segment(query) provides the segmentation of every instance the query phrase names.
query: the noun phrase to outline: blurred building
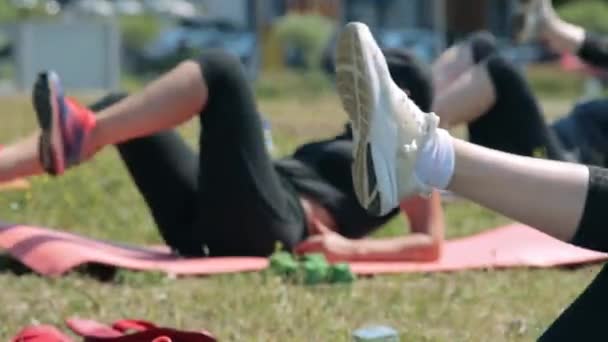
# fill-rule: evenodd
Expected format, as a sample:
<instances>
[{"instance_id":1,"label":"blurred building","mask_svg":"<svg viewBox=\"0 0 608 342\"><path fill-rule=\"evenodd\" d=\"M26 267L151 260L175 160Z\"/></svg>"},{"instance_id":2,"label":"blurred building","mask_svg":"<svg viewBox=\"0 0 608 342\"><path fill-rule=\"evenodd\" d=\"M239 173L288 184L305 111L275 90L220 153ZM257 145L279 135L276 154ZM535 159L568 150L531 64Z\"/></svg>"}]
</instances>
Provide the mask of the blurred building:
<instances>
[{"instance_id":1,"label":"blurred building","mask_svg":"<svg viewBox=\"0 0 608 342\"><path fill-rule=\"evenodd\" d=\"M520 1L514 0L443 0L445 8L445 17L446 34L450 40L457 38L477 30L486 30L491 32L498 37L509 39L513 36L513 19L518 9Z\"/></svg>"},{"instance_id":2,"label":"blurred building","mask_svg":"<svg viewBox=\"0 0 608 342\"><path fill-rule=\"evenodd\" d=\"M512 29L511 21L518 5L519 0L236 0L232 1L214 0L204 0L210 2L215 2L227 8L232 7L248 8L252 16L256 15L263 23L270 24L274 19L287 13L314 13L333 18L342 23L355 20L364 22L374 29L428 29L438 31L445 35L448 41L478 30L488 30L500 37L510 37ZM252 23L256 19L251 17Z\"/></svg>"},{"instance_id":3,"label":"blurred building","mask_svg":"<svg viewBox=\"0 0 608 342\"><path fill-rule=\"evenodd\" d=\"M203 15L212 19L224 20L230 22L238 27L245 28L254 29L256 24L256 7L257 5L255 0L200 0L201 6L203 10Z\"/></svg>"},{"instance_id":4,"label":"blurred building","mask_svg":"<svg viewBox=\"0 0 608 342\"><path fill-rule=\"evenodd\" d=\"M201 0L207 8L207 15L229 19L258 32L264 46L262 51L270 51L278 49L270 34L271 29L278 18L289 13L318 14L335 19L337 25L352 21L360 21L366 23L372 30L382 45L394 47L406 47L416 49L424 58L431 59L447 45L473 31L486 30L507 41L512 37L513 16L517 8L518 0L230 0ZM274 59L269 55L278 55L265 53L265 59Z\"/></svg>"},{"instance_id":5,"label":"blurred building","mask_svg":"<svg viewBox=\"0 0 608 342\"><path fill-rule=\"evenodd\" d=\"M448 42L474 31L481 30L487 30L500 37L510 37L512 28L511 22L517 6L518 0L342 0L341 9L341 17L343 22L356 20L364 22L374 29L429 29L441 34Z\"/></svg>"}]
</instances>

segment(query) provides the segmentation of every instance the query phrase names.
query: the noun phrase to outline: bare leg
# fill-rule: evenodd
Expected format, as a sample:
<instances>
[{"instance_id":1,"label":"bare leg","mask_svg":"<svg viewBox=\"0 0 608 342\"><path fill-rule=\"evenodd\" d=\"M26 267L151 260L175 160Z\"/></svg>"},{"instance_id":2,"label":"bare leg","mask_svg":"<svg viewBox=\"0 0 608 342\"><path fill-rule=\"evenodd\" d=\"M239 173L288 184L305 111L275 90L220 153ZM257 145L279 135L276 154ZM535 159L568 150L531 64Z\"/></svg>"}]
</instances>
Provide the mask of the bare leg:
<instances>
[{"instance_id":1,"label":"bare leg","mask_svg":"<svg viewBox=\"0 0 608 342\"><path fill-rule=\"evenodd\" d=\"M467 38L445 50L434 62L432 66L432 73L434 90L436 97L440 95L452 85L460 76L479 63L497 52L496 39L490 32L480 31L471 35Z\"/></svg>"},{"instance_id":2,"label":"bare leg","mask_svg":"<svg viewBox=\"0 0 608 342\"><path fill-rule=\"evenodd\" d=\"M470 123L488 111L496 103L496 91L484 61L497 53L496 43L494 36L487 32L482 31L476 33L445 51L435 62L432 68L433 80L435 88L435 98L433 110L441 119L441 126L445 128L463 123Z\"/></svg>"},{"instance_id":3,"label":"bare leg","mask_svg":"<svg viewBox=\"0 0 608 342\"><path fill-rule=\"evenodd\" d=\"M487 70L486 65L483 63L470 69L463 74L444 91L437 96L433 104L433 110L441 119L440 123L441 127L447 128L458 124L471 122L478 118L488 111L496 103L496 92L494 86Z\"/></svg>"},{"instance_id":4,"label":"bare leg","mask_svg":"<svg viewBox=\"0 0 608 342\"><path fill-rule=\"evenodd\" d=\"M38 157L38 145L39 133L37 132L30 136L16 143L4 147L0 153L0 182L4 182L16 179L16 178L33 176L43 173L43 170Z\"/></svg>"},{"instance_id":5,"label":"bare leg","mask_svg":"<svg viewBox=\"0 0 608 342\"><path fill-rule=\"evenodd\" d=\"M130 139L147 135L175 126L188 120L202 109L207 100L207 88L202 76L199 64L192 61L182 63L168 73L146 87L142 92L130 97L111 107L98 113L97 118L97 124L91 132L85 146L85 155L90 155L104 146L123 142ZM44 172L39 161L38 148L39 133L37 132L22 141L5 147L0 154L0 181L8 181L16 178L37 175Z\"/></svg>"},{"instance_id":6,"label":"bare leg","mask_svg":"<svg viewBox=\"0 0 608 342\"><path fill-rule=\"evenodd\" d=\"M129 97L113 106L98 113L97 118L97 123L90 136L84 149L86 155L92 154L104 146L120 143L133 138L144 136L176 126L188 120L199 113L207 101L207 87L202 76L201 66L193 60L182 63L166 74L146 87L142 92Z\"/></svg>"},{"instance_id":7,"label":"bare leg","mask_svg":"<svg viewBox=\"0 0 608 342\"><path fill-rule=\"evenodd\" d=\"M584 209L589 177L588 168L582 165L518 156L489 149L454 139L455 167L449 189L471 200L519 221L532 226L550 235L566 241L570 240L576 231Z\"/></svg>"},{"instance_id":8,"label":"bare leg","mask_svg":"<svg viewBox=\"0 0 608 342\"><path fill-rule=\"evenodd\" d=\"M437 95L442 93L457 79L466 71L473 66L473 61L472 52L469 44L465 41L450 47L441 54L432 64L432 78L434 90Z\"/></svg>"},{"instance_id":9,"label":"bare leg","mask_svg":"<svg viewBox=\"0 0 608 342\"><path fill-rule=\"evenodd\" d=\"M573 53L577 53L583 43L585 36L585 30L582 28L562 20L557 14L552 6L551 0L538 0L541 1L540 9L541 29L540 33L541 35L555 51L567 51Z\"/></svg>"},{"instance_id":10,"label":"bare leg","mask_svg":"<svg viewBox=\"0 0 608 342\"><path fill-rule=\"evenodd\" d=\"M412 195L430 192L430 188L447 189L512 218L533 226L550 235L567 241L574 237L584 212L590 177L588 166L518 156L478 146L450 137L447 131L436 128L437 119L434 115L422 112L393 82L379 59L369 58L378 47L374 44L368 29L361 23L352 23L347 26L343 34L342 41L354 40L360 42L361 50L355 50L364 61L355 75L362 75L363 87L338 87L346 108L354 121L364 116L372 132L375 127L389 127L388 122L398 127L396 142L391 144L384 143L391 138L389 129L386 135L368 138L365 142L373 147L367 152L379 158L365 158L365 154L356 154L354 165L361 165L364 160L367 167L361 167L361 172L353 172L353 183L370 196L359 196L361 205L371 212L381 214L397 206L399 201ZM361 106L350 106L348 101L354 98L363 98L378 101L385 99L399 99L380 106L381 110L360 110ZM374 74L384 83L381 87L365 86L365 76ZM353 72L348 68L338 68L338 79L347 79ZM521 132L516 126L509 131L512 139L520 139ZM339 54L350 53L349 49L339 50ZM488 65L502 66L493 62L488 60ZM397 181L377 181L384 179L397 179ZM386 115L386 108L391 108L390 115ZM360 127L353 124L353 129Z\"/></svg>"}]
</instances>

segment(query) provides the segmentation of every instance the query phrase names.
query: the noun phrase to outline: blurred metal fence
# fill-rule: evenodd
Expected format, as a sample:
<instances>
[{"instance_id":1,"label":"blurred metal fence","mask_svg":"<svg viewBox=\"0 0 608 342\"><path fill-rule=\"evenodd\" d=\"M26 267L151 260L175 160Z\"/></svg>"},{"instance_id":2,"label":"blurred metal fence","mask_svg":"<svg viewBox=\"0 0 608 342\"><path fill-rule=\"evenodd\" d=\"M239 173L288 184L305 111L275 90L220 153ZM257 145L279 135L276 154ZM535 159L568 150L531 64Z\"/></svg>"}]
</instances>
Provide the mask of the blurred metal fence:
<instances>
[{"instance_id":1,"label":"blurred metal fence","mask_svg":"<svg viewBox=\"0 0 608 342\"><path fill-rule=\"evenodd\" d=\"M88 20L73 19L59 22L49 21L24 22L16 25L13 32L14 57L15 61L15 79L17 87L23 90L31 88L38 72L50 69L57 71L61 76L65 88L83 90L111 90L118 89L120 85L120 33L117 25L111 21L90 19Z\"/></svg>"}]
</instances>

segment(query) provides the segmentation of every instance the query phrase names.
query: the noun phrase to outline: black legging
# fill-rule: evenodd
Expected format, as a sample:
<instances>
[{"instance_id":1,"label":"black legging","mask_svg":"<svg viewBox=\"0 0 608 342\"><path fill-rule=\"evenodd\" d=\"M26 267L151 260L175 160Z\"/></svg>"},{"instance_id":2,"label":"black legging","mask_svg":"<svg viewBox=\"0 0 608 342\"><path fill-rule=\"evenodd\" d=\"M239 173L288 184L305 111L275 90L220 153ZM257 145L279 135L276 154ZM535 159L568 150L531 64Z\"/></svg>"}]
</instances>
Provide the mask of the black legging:
<instances>
[{"instance_id":1,"label":"black legging","mask_svg":"<svg viewBox=\"0 0 608 342\"><path fill-rule=\"evenodd\" d=\"M577 53L583 60L594 66L604 68L608 68L608 38L600 36L591 32L585 31L585 38L582 45Z\"/></svg>"},{"instance_id":2,"label":"black legging","mask_svg":"<svg viewBox=\"0 0 608 342\"><path fill-rule=\"evenodd\" d=\"M552 324L538 340L543 341L604 341L608 339L608 329L606 329L606 309L608 305L608 265L605 265L593 281L585 290ZM603 252L608 252L608 229L605 228L608 221L608 212L605 207L608 202L608 169L593 167L589 167L590 176L589 187L584 212L577 232L571 242L578 246Z\"/></svg>"},{"instance_id":3,"label":"black legging","mask_svg":"<svg viewBox=\"0 0 608 342\"><path fill-rule=\"evenodd\" d=\"M494 38L488 33L482 32L474 35L469 39L475 63L484 63L494 87L496 96L496 101L488 111L468 125L469 139L473 143L493 149L526 156L541 156L556 160L568 160L567 154L553 131L549 128L544 119L537 101L524 77L511 63L498 54Z\"/></svg>"},{"instance_id":4,"label":"black legging","mask_svg":"<svg viewBox=\"0 0 608 342\"><path fill-rule=\"evenodd\" d=\"M481 32L470 36L469 41L473 54L474 63L484 63L495 90L496 100L493 106L484 114L468 125L470 141L483 146L519 155L545 157L550 159L604 165L608 162L608 144L605 135L608 130L607 115L602 112L608 108L608 102L604 99L577 106L572 115L550 127L545 121L537 101L525 79L515 66L498 54L495 39L490 33ZM585 39L578 53L579 57L591 64L601 67L608 67L608 39L586 32Z\"/></svg>"},{"instance_id":5,"label":"black legging","mask_svg":"<svg viewBox=\"0 0 608 342\"><path fill-rule=\"evenodd\" d=\"M546 123L536 99L527 83L520 73L516 71L515 67L499 55L493 55L484 60L487 70L495 89L496 101L492 107L484 114L468 125L470 141L480 145L499 150L520 155L545 157L555 160L569 160L564 148L552 129Z\"/></svg>"},{"instance_id":6,"label":"black legging","mask_svg":"<svg viewBox=\"0 0 608 342\"><path fill-rule=\"evenodd\" d=\"M291 249L306 236L306 226L303 212L296 192L275 170L265 146L261 122L253 96L239 61L224 52L206 52L199 60L209 92L209 101L200 114L201 125L200 150L198 154L192 151L176 132L168 131L118 144L118 150L134 181L149 207L161 234L168 245L182 256L220 255L270 255L279 241L286 249ZM90 106L93 110L98 111L122 99L124 95L115 93Z\"/></svg>"}]
</instances>

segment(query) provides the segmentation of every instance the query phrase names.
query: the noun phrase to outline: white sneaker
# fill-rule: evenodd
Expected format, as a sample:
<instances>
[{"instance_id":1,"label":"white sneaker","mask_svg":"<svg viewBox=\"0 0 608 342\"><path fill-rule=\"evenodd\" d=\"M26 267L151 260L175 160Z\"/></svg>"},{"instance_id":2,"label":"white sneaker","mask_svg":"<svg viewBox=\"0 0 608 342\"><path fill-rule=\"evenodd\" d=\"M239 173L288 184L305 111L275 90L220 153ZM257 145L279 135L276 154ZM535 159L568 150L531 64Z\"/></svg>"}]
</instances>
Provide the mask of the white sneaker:
<instances>
[{"instance_id":1,"label":"white sneaker","mask_svg":"<svg viewBox=\"0 0 608 342\"><path fill-rule=\"evenodd\" d=\"M401 199L415 194L430 193L431 189L420 182L414 173L414 169L419 149L436 129L439 119L433 114L424 114L392 80L384 57L366 25L361 23L348 23L338 38L336 57L336 75L337 89L344 108L349 115L352 124L354 145L352 173L355 192L361 205L374 215L385 215L398 206Z\"/></svg>"},{"instance_id":2,"label":"white sneaker","mask_svg":"<svg viewBox=\"0 0 608 342\"><path fill-rule=\"evenodd\" d=\"M543 11L543 7L546 5L544 0L520 0L520 13L522 22L522 26L516 36L516 40L520 43L524 43L529 42L539 37L545 19Z\"/></svg>"}]
</instances>

